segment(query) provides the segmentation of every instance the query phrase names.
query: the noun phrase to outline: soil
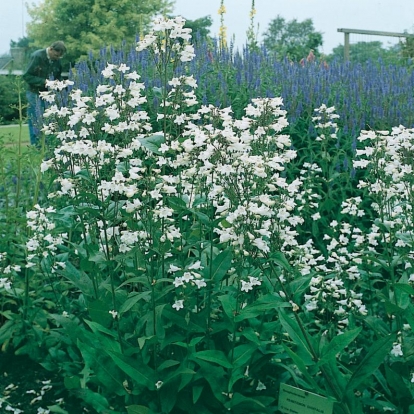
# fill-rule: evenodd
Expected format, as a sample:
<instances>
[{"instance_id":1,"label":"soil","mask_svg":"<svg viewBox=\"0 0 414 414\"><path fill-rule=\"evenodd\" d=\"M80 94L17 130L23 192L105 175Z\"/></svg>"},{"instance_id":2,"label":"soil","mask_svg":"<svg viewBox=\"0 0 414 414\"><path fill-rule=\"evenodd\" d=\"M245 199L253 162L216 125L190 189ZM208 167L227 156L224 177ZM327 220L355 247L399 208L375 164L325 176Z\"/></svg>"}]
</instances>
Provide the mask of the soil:
<instances>
[{"instance_id":1,"label":"soil","mask_svg":"<svg viewBox=\"0 0 414 414\"><path fill-rule=\"evenodd\" d=\"M54 413L63 414L71 414L94 413L94 411L83 408L82 402L69 394L63 384L61 379L34 362L28 356L16 356L12 354L8 354L0 353L0 414L50 414Z\"/></svg>"}]
</instances>

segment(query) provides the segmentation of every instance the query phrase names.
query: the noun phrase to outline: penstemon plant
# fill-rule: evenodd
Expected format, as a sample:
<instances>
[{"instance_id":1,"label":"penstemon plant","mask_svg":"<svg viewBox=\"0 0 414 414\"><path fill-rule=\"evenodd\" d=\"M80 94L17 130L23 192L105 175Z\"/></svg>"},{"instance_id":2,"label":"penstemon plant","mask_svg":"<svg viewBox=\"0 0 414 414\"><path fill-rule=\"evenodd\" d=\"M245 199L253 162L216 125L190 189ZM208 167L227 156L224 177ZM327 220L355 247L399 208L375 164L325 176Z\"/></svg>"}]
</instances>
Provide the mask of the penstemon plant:
<instances>
[{"instance_id":1,"label":"penstemon plant","mask_svg":"<svg viewBox=\"0 0 414 414\"><path fill-rule=\"evenodd\" d=\"M337 139L334 108L321 107L316 118L322 148L299 161L290 137L285 132L288 124L282 98L254 98L237 120L230 109L198 104L196 79L187 71L195 53L183 18L155 20L153 31L137 43L137 51L150 54L160 86L148 91L139 74L125 64L108 63L101 73L101 82L88 92L75 87L75 81L51 82L42 97L48 102L43 130L49 149L40 169L51 185L47 198L26 213L28 234L25 244L24 284L15 283L22 269L11 263L2 265L12 277L0 278L0 291L6 298L22 298L22 326L13 326L13 314L7 313L10 322L0 328L0 341L28 353L36 346L36 356L43 366L62 375L66 387L83 400L86 406L102 413L277 413L279 385L286 382L325 396L335 402L335 413L361 413L366 409L409 410L413 394L412 375L413 278L410 272L412 257L411 186L406 184L412 172L409 166L412 131L396 130L392 135L402 148L392 147L392 157L399 153L401 162L384 169L389 160L371 149L358 149L357 156L375 154L369 174L362 174L357 189L343 190L344 174L336 172L344 150L327 141ZM308 223L329 222L323 238ZM390 387L395 377L405 385L394 399ZM360 221L372 206L363 204L363 196L376 201L371 216ZM320 208L326 197L335 201L339 209ZM148 108L157 107L157 122L150 122ZM368 161L355 161L354 168L365 167ZM393 188L384 200L381 188ZM372 132L364 137L383 137ZM372 292L379 292L380 304Z\"/></svg>"}]
</instances>

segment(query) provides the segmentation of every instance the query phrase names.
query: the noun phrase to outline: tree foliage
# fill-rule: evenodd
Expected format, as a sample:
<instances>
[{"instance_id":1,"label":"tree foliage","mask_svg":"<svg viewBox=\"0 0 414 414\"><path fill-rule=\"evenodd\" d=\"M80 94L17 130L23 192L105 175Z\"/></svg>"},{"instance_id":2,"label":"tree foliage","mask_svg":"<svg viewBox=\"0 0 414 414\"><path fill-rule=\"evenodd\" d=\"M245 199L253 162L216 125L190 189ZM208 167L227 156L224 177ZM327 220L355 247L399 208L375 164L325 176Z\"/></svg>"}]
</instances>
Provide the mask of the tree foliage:
<instances>
[{"instance_id":1,"label":"tree foliage","mask_svg":"<svg viewBox=\"0 0 414 414\"><path fill-rule=\"evenodd\" d=\"M193 41L203 41L207 39L210 35L210 29L213 22L211 16L206 16L193 20L186 19L185 27L192 29Z\"/></svg>"},{"instance_id":2,"label":"tree foliage","mask_svg":"<svg viewBox=\"0 0 414 414\"><path fill-rule=\"evenodd\" d=\"M414 58L414 38L412 37L407 37L401 46L402 52L403 57L408 58Z\"/></svg>"},{"instance_id":3,"label":"tree foliage","mask_svg":"<svg viewBox=\"0 0 414 414\"><path fill-rule=\"evenodd\" d=\"M19 113L18 107L19 105L19 91L17 87L17 82L16 76L12 75L7 76L0 76L0 124L6 124L14 122L18 119ZM23 93L20 98L24 99Z\"/></svg>"},{"instance_id":4,"label":"tree foliage","mask_svg":"<svg viewBox=\"0 0 414 414\"><path fill-rule=\"evenodd\" d=\"M322 32L316 32L311 18L300 22L295 19L288 21L279 15L271 21L267 30L264 34L264 44L268 50L276 54L279 59L287 58L297 61L307 56L312 49L316 57L320 54L318 49L323 43Z\"/></svg>"},{"instance_id":5,"label":"tree foliage","mask_svg":"<svg viewBox=\"0 0 414 414\"><path fill-rule=\"evenodd\" d=\"M32 38L35 46L44 47L56 40L64 40L68 49L66 59L71 62L85 56L91 51L96 54L102 47L109 46L119 47L123 41L130 43L134 42L137 35L146 31L154 16L158 14L166 14L172 11L173 0L148 0L144 1L126 0L45 0L37 6L27 7L32 20L27 27L29 37Z\"/></svg>"},{"instance_id":6,"label":"tree foliage","mask_svg":"<svg viewBox=\"0 0 414 414\"><path fill-rule=\"evenodd\" d=\"M379 59L387 63L397 63L403 57L401 47L401 45L394 45L388 48L384 47L381 41L374 41L366 42L362 41L362 42L351 43L349 49L349 59L355 63L364 63L368 61L378 61ZM344 45L339 45L333 49L331 54L327 57L329 61L337 59L344 59Z\"/></svg>"}]
</instances>

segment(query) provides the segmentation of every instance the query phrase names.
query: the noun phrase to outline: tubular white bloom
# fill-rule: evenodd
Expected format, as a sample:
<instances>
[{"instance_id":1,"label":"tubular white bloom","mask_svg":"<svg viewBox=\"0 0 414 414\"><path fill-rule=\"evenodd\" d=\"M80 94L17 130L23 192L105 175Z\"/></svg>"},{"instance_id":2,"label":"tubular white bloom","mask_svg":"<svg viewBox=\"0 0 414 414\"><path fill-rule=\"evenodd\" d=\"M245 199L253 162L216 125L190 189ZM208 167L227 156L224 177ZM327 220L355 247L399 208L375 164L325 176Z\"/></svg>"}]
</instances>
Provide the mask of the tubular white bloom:
<instances>
[{"instance_id":1,"label":"tubular white bloom","mask_svg":"<svg viewBox=\"0 0 414 414\"><path fill-rule=\"evenodd\" d=\"M120 116L119 110L115 107L117 106L113 106L105 109L105 113L111 121L112 121L119 118Z\"/></svg>"},{"instance_id":2,"label":"tubular white bloom","mask_svg":"<svg viewBox=\"0 0 414 414\"><path fill-rule=\"evenodd\" d=\"M200 289L207 286L207 285L204 279L194 279L193 282L198 287L196 288Z\"/></svg>"},{"instance_id":3,"label":"tubular white bloom","mask_svg":"<svg viewBox=\"0 0 414 414\"><path fill-rule=\"evenodd\" d=\"M107 312L110 313L112 315L113 319L116 319L118 316L118 312L114 310L111 310Z\"/></svg>"},{"instance_id":4,"label":"tubular white bloom","mask_svg":"<svg viewBox=\"0 0 414 414\"><path fill-rule=\"evenodd\" d=\"M260 250L265 253L267 253L271 250L270 249L267 243L260 237L261 238L257 238L251 243Z\"/></svg>"},{"instance_id":5,"label":"tubular white bloom","mask_svg":"<svg viewBox=\"0 0 414 414\"><path fill-rule=\"evenodd\" d=\"M391 355L395 357L403 356L403 353L401 345L402 344L396 343L393 344L393 348L390 352Z\"/></svg>"},{"instance_id":6,"label":"tubular white bloom","mask_svg":"<svg viewBox=\"0 0 414 414\"><path fill-rule=\"evenodd\" d=\"M156 42L157 38L155 35L151 34L147 34L141 42L140 40L137 44L136 50L139 51L145 50L155 42Z\"/></svg>"},{"instance_id":7,"label":"tubular white bloom","mask_svg":"<svg viewBox=\"0 0 414 414\"><path fill-rule=\"evenodd\" d=\"M101 72L105 79L106 78L112 78L114 75L114 71L113 71L116 67L116 65L108 63L106 68L103 70Z\"/></svg>"},{"instance_id":8,"label":"tubular white bloom","mask_svg":"<svg viewBox=\"0 0 414 414\"><path fill-rule=\"evenodd\" d=\"M253 290L253 286L251 282L246 282L248 281L241 280L241 291L248 292L252 290Z\"/></svg>"},{"instance_id":9,"label":"tubular white bloom","mask_svg":"<svg viewBox=\"0 0 414 414\"><path fill-rule=\"evenodd\" d=\"M184 300L176 300L174 304L171 306L178 311L179 311L179 310L184 308Z\"/></svg>"},{"instance_id":10,"label":"tubular white bloom","mask_svg":"<svg viewBox=\"0 0 414 414\"><path fill-rule=\"evenodd\" d=\"M180 52L180 60L183 62L187 62L191 61L195 57L194 48L192 45L186 45L184 48L184 50Z\"/></svg>"},{"instance_id":11,"label":"tubular white bloom","mask_svg":"<svg viewBox=\"0 0 414 414\"><path fill-rule=\"evenodd\" d=\"M175 277L174 281L173 282L173 283L175 287L184 286L184 281L182 277Z\"/></svg>"}]
</instances>

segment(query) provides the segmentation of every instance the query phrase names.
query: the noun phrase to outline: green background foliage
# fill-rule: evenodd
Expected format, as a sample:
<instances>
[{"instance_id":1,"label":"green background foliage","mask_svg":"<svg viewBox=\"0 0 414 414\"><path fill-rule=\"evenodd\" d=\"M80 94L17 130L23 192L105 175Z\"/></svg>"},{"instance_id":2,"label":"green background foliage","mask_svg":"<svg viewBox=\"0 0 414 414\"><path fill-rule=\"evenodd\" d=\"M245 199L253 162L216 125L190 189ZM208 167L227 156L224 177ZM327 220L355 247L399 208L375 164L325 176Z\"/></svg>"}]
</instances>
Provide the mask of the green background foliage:
<instances>
[{"instance_id":1,"label":"green background foliage","mask_svg":"<svg viewBox=\"0 0 414 414\"><path fill-rule=\"evenodd\" d=\"M110 47L119 48L123 42L134 44L138 35L147 31L149 25L153 17L160 13L165 15L171 12L173 2L169 0L151 0L137 2L133 0L120 0L115 2L108 0L46 0L37 6L29 6L29 12L32 20L27 27L28 36L33 39L34 45L40 48L45 47L57 40L64 41L68 50L66 61L74 63L78 59L85 57L90 51L97 54L102 47Z\"/></svg>"},{"instance_id":2,"label":"green background foliage","mask_svg":"<svg viewBox=\"0 0 414 414\"><path fill-rule=\"evenodd\" d=\"M268 28L264 34L264 45L268 50L276 55L278 59L282 59L287 58L294 61L298 61L307 56L312 49L316 55L320 55L319 48L323 43L322 33L315 31L312 19L307 19L301 22L294 19L290 21L286 21L282 16L278 16L270 22Z\"/></svg>"}]
</instances>

